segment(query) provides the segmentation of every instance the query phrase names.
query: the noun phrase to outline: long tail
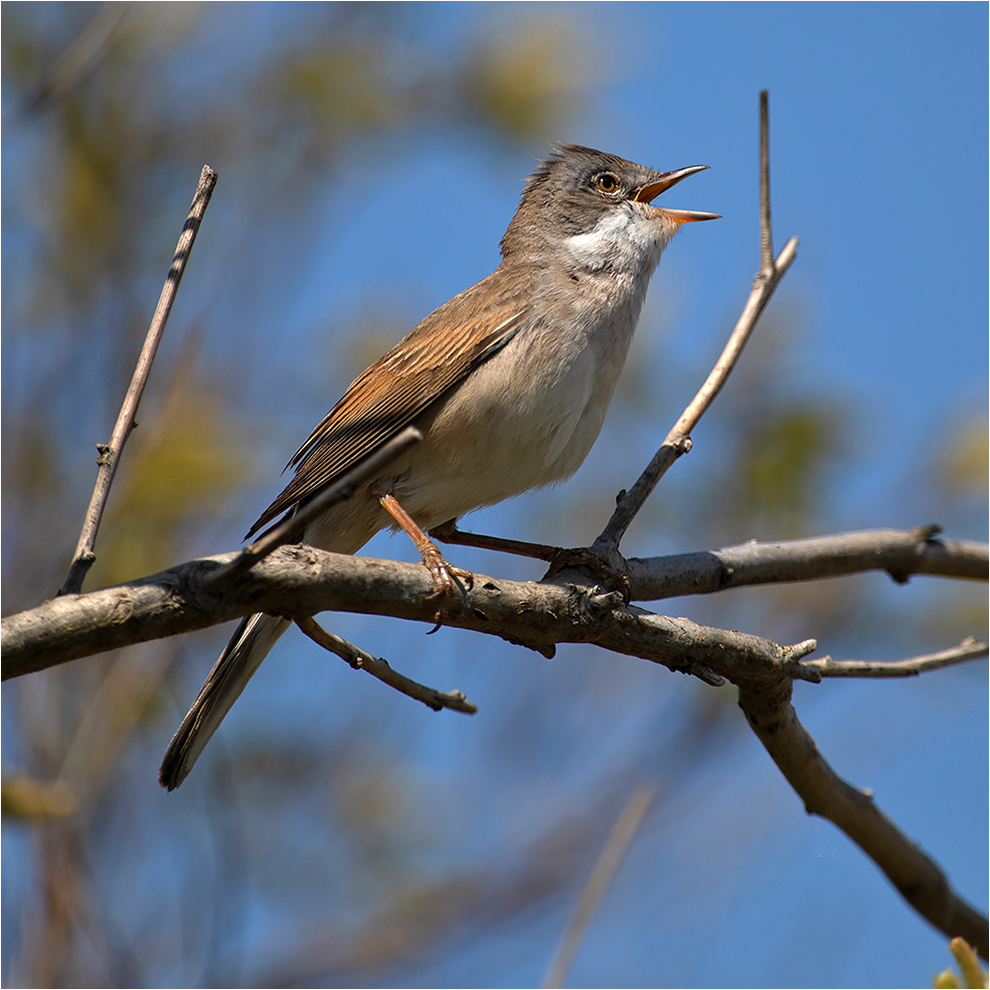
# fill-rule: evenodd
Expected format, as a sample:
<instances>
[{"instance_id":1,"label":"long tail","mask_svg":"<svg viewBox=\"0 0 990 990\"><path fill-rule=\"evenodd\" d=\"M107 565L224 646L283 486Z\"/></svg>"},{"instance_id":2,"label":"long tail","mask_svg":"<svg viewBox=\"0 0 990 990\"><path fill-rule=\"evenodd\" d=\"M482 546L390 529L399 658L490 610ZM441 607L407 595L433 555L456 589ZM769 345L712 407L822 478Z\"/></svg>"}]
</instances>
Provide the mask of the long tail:
<instances>
[{"instance_id":1,"label":"long tail","mask_svg":"<svg viewBox=\"0 0 990 990\"><path fill-rule=\"evenodd\" d=\"M290 624L289 620L262 614L255 614L244 619L222 653L171 741L163 759L159 775L160 784L170 791L179 786L187 776L206 745L265 657Z\"/></svg>"}]
</instances>

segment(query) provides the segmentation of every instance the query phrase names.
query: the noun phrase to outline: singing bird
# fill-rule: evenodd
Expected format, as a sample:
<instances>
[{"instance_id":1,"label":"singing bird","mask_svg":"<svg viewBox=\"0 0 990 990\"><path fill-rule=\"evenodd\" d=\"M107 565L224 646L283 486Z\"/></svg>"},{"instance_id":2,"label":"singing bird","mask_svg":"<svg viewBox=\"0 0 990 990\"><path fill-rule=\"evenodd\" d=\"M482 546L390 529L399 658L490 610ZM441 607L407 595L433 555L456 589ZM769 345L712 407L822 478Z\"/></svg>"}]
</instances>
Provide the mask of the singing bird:
<instances>
[{"instance_id":1,"label":"singing bird","mask_svg":"<svg viewBox=\"0 0 990 990\"><path fill-rule=\"evenodd\" d=\"M684 223L719 218L714 214L652 206L654 198L707 165L660 172L588 147L560 143L527 179L518 208L500 244L502 261L493 273L435 310L355 381L289 461L295 477L249 530L248 538L281 515L295 509L412 423L425 438L347 500L332 507L306 527L301 542L338 553L355 554L379 529L401 527L414 538L441 594L450 594L453 576L467 575L448 564L424 532L455 520L464 513L570 477L583 462L599 433L626 358L652 276L669 241ZM171 791L183 782L205 745L289 622L286 618L257 614L244 618L216 663L168 747L160 772L160 783Z\"/></svg>"}]
</instances>

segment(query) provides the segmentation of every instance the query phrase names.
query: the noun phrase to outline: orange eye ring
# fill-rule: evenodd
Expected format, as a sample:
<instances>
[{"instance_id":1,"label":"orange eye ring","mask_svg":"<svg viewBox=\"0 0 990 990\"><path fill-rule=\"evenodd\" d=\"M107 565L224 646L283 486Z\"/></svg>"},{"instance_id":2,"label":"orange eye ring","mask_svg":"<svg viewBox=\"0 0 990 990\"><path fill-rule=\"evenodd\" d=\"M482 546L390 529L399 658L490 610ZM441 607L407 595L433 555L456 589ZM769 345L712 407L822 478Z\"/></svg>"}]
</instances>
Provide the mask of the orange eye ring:
<instances>
[{"instance_id":1,"label":"orange eye ring","mask_svg":"<svg viewBox=\"0 0 990 990\"><path fill-rule=\"evenodd\" d=\"M597 189L602 192L610 195L615 193L620 189L620 184L617 176L609 172L596 175L594 182Z\"/></svg>"}]
</instances>

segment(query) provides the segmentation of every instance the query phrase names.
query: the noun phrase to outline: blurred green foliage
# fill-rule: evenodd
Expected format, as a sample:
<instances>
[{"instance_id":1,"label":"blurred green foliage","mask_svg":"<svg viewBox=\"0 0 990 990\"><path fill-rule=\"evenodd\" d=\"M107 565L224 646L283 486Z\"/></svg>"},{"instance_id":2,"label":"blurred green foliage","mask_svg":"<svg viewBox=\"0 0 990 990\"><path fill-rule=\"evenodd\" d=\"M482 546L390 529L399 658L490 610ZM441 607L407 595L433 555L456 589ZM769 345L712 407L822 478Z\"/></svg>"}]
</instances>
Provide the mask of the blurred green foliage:
<instances>
[{"instance_id":1,"label":"blurred green foliage","mask_svg":"<svg viewBox=\"0 0 990 990\"><path fill-rule=\"evenodd\" d=\"M807 532L807 521L816 517L824 487L821 474L829 458L836 454L837 434L832 417L820 406L804 403L787 405L771 411L763 411L745 432L745 442L738 451L735 471L729 471L730 478L738 478L738 488L734 493L733 512L747 520L750 532L759 537L793 538Z\"/></svg>"},{"instance_id":2,"label":"blurred green foliage","mask_svg":"<svg viewBox=\"0 0 990 990\"><path fill-rule=\"evenodd\" d=\"M939 481L947 493L956 496L984 498L986 494L986 485L990 467L988 452L990 445L990 434L985 418L981 414L968 422L957 423L950 431L948 442L941 454L937 468Z\"/></svg>"},{"instance_id":3,"label":"blurred green foliage","mask_svg":"<svg viewBox=\"0 0 990 990\"><path fill-rule=\"evenodd\" d=\"M509 135L542 138L573 113L574 96L579 89L595 81L587 68L592 61L572 25L559 19L535 19L514 24L509 30L486 34L486 42L479 45L467 61L465 88L469 104L482 120L491 120Z\"/></svg>"}]
</instances>

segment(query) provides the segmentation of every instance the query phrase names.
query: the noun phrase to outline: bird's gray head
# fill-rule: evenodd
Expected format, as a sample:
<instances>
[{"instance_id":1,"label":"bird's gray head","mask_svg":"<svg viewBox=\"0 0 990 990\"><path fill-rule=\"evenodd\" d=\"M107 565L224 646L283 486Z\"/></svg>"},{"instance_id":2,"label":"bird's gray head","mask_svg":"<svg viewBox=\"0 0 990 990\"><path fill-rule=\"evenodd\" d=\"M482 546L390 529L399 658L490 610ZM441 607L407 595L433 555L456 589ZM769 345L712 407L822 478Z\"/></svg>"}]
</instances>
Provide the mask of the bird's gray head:
<instances>
[{"instance_id":1,"label":"bird's gray head","mask_svg":"<svg viewBox=\"0 0 990 990\"><path fill-rule=\"evenodd\" d=\"M542 161L526 182L519 206L499 246L504 259L516 256L538 256L570 247L585 253L622 242L639 254L649 255L653 265L681 223L718 218L715 214L660 209L649 205L656 196L690 175L708 167L694 166L664 173L591 148L569 144L555 144L553 155Z\"/></svg>"}]
</instances>

